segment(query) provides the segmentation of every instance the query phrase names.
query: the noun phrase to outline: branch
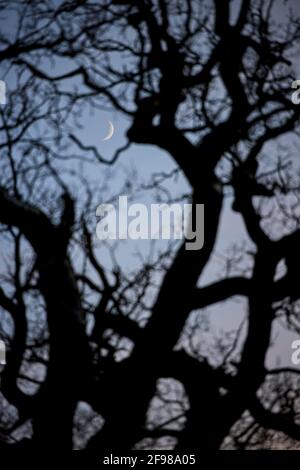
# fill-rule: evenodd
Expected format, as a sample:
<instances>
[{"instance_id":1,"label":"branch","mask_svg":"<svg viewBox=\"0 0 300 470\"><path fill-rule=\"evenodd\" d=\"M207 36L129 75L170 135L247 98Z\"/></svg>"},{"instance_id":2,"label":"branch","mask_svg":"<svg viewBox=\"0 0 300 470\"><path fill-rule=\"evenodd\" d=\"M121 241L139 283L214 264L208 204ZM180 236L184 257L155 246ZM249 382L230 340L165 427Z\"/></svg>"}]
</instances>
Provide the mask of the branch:
<instances>
[{"instance_id":1,"label":"branch","mask_svg":"<svg viewBox=\"0 0 300 470\"><path fill-rule=\"evenodd\" d=\"M197 309L204 308L209 305L220 302L233 296L238 295L245 296L249 296L251 292L251 280L246 278L238 277L234 277L232 278L227 278L217 282L201 288L195 288L191 296L190 301L191 305L191 309Z\"/></svg>"},{"instance_id":2,"label":"branch","mask_svg":"<svg viewBox=\"0 0 300 470\"><path fill-rule=\"evenodd\" d=\"M102 157L99 153L97 148L94 146L86 146L73 134L69 134L70 139L82 150L88 152L92 152L98 162L101 163L108 165L113 165L121 154L129 148L130 142L128 142L123 146L118 149L115 153L115 154L111 160L107 160Z\"/></svg>"},{"instance_id":3,"label":"branch","mask_svg":"<svg viewBox=\"0 0 300 470\"><path fill-rule=\"evenodd\" d=\"M17 310L17 306L13 301L13 300L6 296L6 295L1 287L0 288L0 306L5 310L9 312L13 316L15 315Z\"/></svg>"},{"instance_id":4,"label":"branch","mask_svg":"<svg viewBox=\"0 0 300 470\"><path fill-rule=\"evenodd\" d=\"M10 196L6 190L0 187L0 223L10 226L18 227L36 250L39 251L42 246L44 247L51 234L52 236L54 227L45 214L39 209L21 200Z\"/></svg>"},{"instance_id":5,"label":"branch","mask_svg":"<svg viewBox=\"0 0 300 470\"><path fill-rule=\"evenodd\" d=\"M300 441L300 425L298 425L292 420L290 415L281 414L272 412L264 407L256 396L254 396L249 405L249 410L253 417L264 427L283 432L292 438Z\"/></svg>"},{"instance_id":6,"label":"branch","mask_svg":"<svg viewBox=\"0 0 300 470\"><path fill-rule=\"evenodd\" d=\"M230 277L200 288L195 288L190 297L190 306L191 310L204 308L227 299L234 296L243 296L248 297L254 293L252 280L248 278L238 277ZM291 276L288 274L274 283L273 296L272 301L275 302L281 300L290 295L294 295L300 298L300 290L291 291Z\"/></svg>"}]
</instances>

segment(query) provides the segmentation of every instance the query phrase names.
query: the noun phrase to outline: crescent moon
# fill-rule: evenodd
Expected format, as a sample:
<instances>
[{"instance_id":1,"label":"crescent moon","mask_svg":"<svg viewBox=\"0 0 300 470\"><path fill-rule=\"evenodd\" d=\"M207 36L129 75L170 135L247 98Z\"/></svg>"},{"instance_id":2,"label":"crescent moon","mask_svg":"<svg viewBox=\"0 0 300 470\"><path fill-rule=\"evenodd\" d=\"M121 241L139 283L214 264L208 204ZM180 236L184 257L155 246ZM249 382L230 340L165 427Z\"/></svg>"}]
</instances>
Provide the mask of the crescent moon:
<instances>
[{"instance_id":1,"label":"crescent moon","mask_svg":"<svg viewBox=\"0 0 300 470\"><path fill-rule=\"evenodd\" d=\"M107 140L111 139L112 135L113 137L114 131L114 127L112 122L110 121L108 121L109 127L107 135L103 138L103 141L107 141Z\"/></svg>"}]
</instances>

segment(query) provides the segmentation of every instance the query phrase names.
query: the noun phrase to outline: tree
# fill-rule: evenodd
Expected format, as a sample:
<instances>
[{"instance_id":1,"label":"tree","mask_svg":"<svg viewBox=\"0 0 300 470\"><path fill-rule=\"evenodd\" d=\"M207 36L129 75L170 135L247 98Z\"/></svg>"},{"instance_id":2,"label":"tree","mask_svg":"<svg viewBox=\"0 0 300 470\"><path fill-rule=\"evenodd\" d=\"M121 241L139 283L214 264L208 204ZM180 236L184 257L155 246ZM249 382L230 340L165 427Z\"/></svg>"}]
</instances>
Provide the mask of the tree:
<instances>
[{"instance_id":1,"label":"tree","mask_svg":"<svg viewBox=\"0 0 300 470\"><path fill-rule=\"evenodd\" d=\"M2 372L2 392L8 404L2 416L4 436L20 440L14 433L23 426L22 443L49 447L55 435L56 447L70 448L78 403L85 402L104 418L104 424L87 442L88 449L131 448L147 437L175 436L177 448L218 449L248 411L257 424L300 439L293 399L284 407L278 393L276 413L266 402L266 395L261 393L269 376L287 374L296 380L297 369L267 370L265 360L270 347L272 326L278 317L296 332L299 319L298 256L299 233L299 179L292 141L298 139L299 107L291 101L292 83L296 79L294 53L299 42L300 20L289 14L278 29L278 1L243 0L240 5L229 0L200 2L195 0L83 1L42 2L38 1L2 2L3 16L10 17L11 27L2 33L0 54L9 88L6 106L1 108L1 173L0 214L2 245L7 254L0 295L2 333L8 344L7 365ZM147 260L132 274L122 271L111 250L111 266L100 260L93 236L96 202L105 198L105 172L119 164L123 152L133 143L156 146L169 154L189 186L192 205L205 204L205 242L202 250L188 251L183 243ZM236 296L247 298L247 318L244 337L239 329L226 346L226 355L216 349L212 356L220 361L217 367L205 354L175 348L192 312ZM233 198L233 210L240 214L251 242L251 270L245 275L244 252L238 259L235 275L228 271L221 279L199 288L203 273L214 253L224 199ZM128 117L130 123L127 133L128 142L109 161L79 133L87 109L100 110L108 107ZM175 428L168 428L168 421L158 424L150 412L151 427L145 425L149 407L155 397L165 403L172 400L172 393L162 393L157 384L163 377L184 387L181 415L185 417L184 425L174 418ZM103 186L96 189L92 176L82 171L89 164L103 175ZM148 184L159 191L170 176L162 172ZM285 274L278 279L277 267L285 261ZM125 358L116 361L116 352L124 350ZM159 287L151 289L159 276Z\"/></svg>"}]
</instances>

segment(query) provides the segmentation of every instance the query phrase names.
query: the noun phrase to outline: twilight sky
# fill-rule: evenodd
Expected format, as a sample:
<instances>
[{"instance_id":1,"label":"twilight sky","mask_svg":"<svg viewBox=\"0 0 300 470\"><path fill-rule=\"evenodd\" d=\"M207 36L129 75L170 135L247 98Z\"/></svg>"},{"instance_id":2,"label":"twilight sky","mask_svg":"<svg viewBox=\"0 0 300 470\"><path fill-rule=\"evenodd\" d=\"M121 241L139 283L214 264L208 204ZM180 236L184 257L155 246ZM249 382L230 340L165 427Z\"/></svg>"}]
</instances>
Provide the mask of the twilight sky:
<instances>
[{"instance_id":1,"label":"twilight sky","mask_svg":"<svg viewBox=\"0 0 300 470\"><path fill-rule=\"evenodd\" d=\"M109 187L103 201L99 199L99 204L105 201L105 197L109 198L113 195L117 195L129 172L129 179L146 183L150 181L152 174L159 171L169 173L176 167L170 156L165 152L155 147L140 145L133 145L120 157L108 178L107 182ZM106 110L90 112L87 109L81 119L82 128L78 130L77 136L87 145L94 145L104 158L110 159L116 150L126 143L126 131L131 123L120 112ZM213 257L201 279L201 286L225 275L223 268L222 255L234 244L244 243L251 248L251 243L246 234L240 215L231 210L232 199L227 198L224 205L222 215L222 221ZM219 305L214 305L208 309L208 316L215 331L230 330L238 327L245 315L246 307L244 300L235 298ZM282 365L290 365L291 343L295 336L282 331L279 325L274 325L273 336L276 340L269 352L268 363L273 364L280 360ZM119 263L129 270L139 263L135 252L139 251L144 257L152 245L149 241L125 241L120 244L116 255ZM283 14L284 10L283 5L288 2L295 15L300 14L300 0L275 0L275 21L284 20ZM184 177L180 175L168 183L168 188L174 197L189 191L189 187ZM84 169L85 176L95 182L99 178L99 186L103 183L103 179L107 178L107 174L104 175L102 168L86 165ZM145 191L139 191L134 197L134 201L150 203L155 202L153 193ZM11 17L0 21L2 31L13 31L15 18ZM0 64L0 78L7 81L8 93L10 86L10 79L13 83L13 77ZM107 132L109 119L113 122L115 127L115 135L108 141L102 141ZM263 151L270 152L277 152L277 142L273 142ZM58 64L52 70L53 74L65 70L66 64ZM101 248L99 242L99 254L104 260L107 255L106 251ZM166 246L166 242L157 242L158 248ZM238 8L239 0L233 2ZM299 67L299 76L294 78L300 78L300 62ZM285 139L291 139L288 135ZM1 251L5 251L4 245ZM2 264L0 260L0 270ZM211 341L208 336L207 341Z\"/></svg>"}]
</instances>

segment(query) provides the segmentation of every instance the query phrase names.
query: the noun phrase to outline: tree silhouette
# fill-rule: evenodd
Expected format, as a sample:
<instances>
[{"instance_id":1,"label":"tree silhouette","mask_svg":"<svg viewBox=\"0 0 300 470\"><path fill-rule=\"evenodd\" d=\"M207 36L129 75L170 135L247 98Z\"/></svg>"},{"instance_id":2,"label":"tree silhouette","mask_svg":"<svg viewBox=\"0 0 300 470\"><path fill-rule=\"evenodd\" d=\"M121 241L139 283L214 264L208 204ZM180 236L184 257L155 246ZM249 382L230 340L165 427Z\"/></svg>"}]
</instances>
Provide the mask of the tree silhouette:
<instances>
[{"instance_id":1,"label":"tree silhouette","mask_svg":"<svg viewBox=\"0 0 300 470\"><path fill-rule=\"evenodd\" d=\"M288 2L254 0L230 1L162 0L116 1L49 1L1 1L2 17L10 20L1 34L0 56L7 86L7 104L1 107L1 168L0 215L3 256L0 295L2 336L8 345L7 363L1 374L2 411L1 416L3 445L51 446L54 438L56 448L72 448L79 403L86 403L104 422L93 430L86 444L88 450L158 445L156 439L173 437L177 449L195 448L216 450L231 439L241 448L251 446L253 435L260 446L260 428L280 431L299 441L300 428L297 422L297 393L292 391L297 379L298 369L288 368L267 369L266 362L274 322L279 319L287 330L299 332L299 178L297 162L300 108L291 101L292 83L296 78L295 52L299 44L300 22L289 10ZM94 238L96 204L104 200L108 177L113 182L114 170L131 144L152 145L167 152L176 166L175 173L183 175L190 189L188 196L193 205L205 204L205 242L202 250L189 251L175 244L145 261L131 273L121 268L112 248L110 265L102 260ZM212 356L218 365L192 344L194 329L201 335L201 327L191 324L191 313L221 303L237 295L247 299L246 322L230 338L217 340ZM251 250L241 247L228 255L228 269L223 268L221 278L204 286L200 282L214 252L225 200L232 197L232 209L241 216L251 243ZM128 118L127 142L108 160L80 131L88 110L114 109ZM157 175L148 185L160 191L165 181L175 176L156 169ZM104 176L100 186L84 169L89 165ZM139 189L129 174L122 194ZM177 347L184 331L191 348ZM288 14L279 22L279 4ZM285 263L284 275L277 276L279 263ZM250 259L250 268L245 267L245 256Z\"/></svg>"}]
</instances>

